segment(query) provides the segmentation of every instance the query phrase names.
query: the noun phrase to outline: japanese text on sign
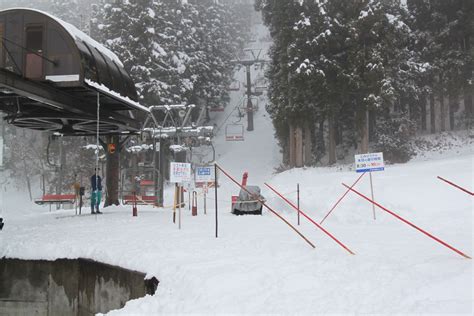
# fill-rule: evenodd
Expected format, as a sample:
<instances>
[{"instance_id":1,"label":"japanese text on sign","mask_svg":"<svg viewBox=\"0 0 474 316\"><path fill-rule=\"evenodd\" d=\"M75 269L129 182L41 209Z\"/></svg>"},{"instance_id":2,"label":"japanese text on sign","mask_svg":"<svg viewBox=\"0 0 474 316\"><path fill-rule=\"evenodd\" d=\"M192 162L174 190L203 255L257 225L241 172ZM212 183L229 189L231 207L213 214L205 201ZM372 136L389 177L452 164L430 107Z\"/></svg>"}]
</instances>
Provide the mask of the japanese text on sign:
<instances>
[{"instance_id":1,"label":"japanese text on sign","mask_svg":"<svg viewBox=\"0 0 474 316\"><path fill-rule=\"evenodd\" d=\"M369 154L365 154L355 155L355 159L356 171L357 173L377 171L383 171L384 169L384 164L383 153L367 153Z\"/></svg>"},{"instance_id":2,"label":"japanese text on sign","mask_svg":"<svg viewBox=\"0 0 474 316\"><path fill-rule=\"evenodd\" d=\"M191 180L191 164L189 163L181 163L171 162L170 165L170 182L175 183L190 182Z\"/></svg>"},{"instance_id":3,"label":"japanese text on sign","mask_svg":"<svg viewBox=\"0 0 474 316\"><path fill-rule=\"evenodd\" d=\"M214 167L212 166L206 166L202 167L197 167L196 169L195 178L195 182L201 182L205 183L214 182Z\"/></svg>"}]
</instances>

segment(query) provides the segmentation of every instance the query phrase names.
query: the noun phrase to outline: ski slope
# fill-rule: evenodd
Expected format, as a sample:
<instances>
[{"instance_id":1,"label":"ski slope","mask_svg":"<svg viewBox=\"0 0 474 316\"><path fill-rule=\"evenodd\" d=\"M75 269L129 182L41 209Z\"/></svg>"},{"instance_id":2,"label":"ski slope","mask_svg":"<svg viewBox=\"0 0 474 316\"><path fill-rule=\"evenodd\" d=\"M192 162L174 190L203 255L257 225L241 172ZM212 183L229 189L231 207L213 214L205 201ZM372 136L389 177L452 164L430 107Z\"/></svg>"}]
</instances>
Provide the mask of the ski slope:
<instances>
[{"instance_id":1,"label":"ski slope","mask_svg":"<svg viewBox=\"0 0 474 316\"><path fill-rule=\"evenodd\" d=\"M107 208L101 216L73 216L74 210L52 211L25 202L26 192L11 192L6 196L5 227L0 233L0 257L28 259L87 258L144 272L160 279L157 294L128 302L124 309L108 313L114 315L190 314L300 314L304 315L325 314L437 314L441 313L472 315L472 261L462 257L378 209L374 221L371 205L350 193L324 223L324 227L356 254L352 256L303 217L298 229L317 246L313 249L271 213L264 212L263 216L234 216L230 214L230 194L238 191L234 184L223 180L219 192L219 238L215 238L213 198L209 196L207 215L203 214L202 195L199 199L198 217L192 217L187 208L182 211L182 230L172 223L172 210L140 207L138 217L132 218L130 207ZM435 176L440 175L472 189L472 152L465 148L457 148L437 158L400 165L387 166L387 170L374 174L375 200L472 257L472 197L437 180ZM301 185L301 209L318 222L344 192L341 182L350 184L357 176L347 165L340 170L333 168L294 169L271 177L266 180L294 201L296 182ZM272 193L263 190L270 205L296 226L296 214ZM366 194L370 192L368 178L364 178L355 188ZM238 172L240 158L231 163Z\"/></svg>"},{"instance_id":2,"label":"ski slope","mask_svg":"<svg viewBox=\"0 0 474 316\"><path fill-rule=\"evenodd\" d=\"M466 259L379 209L374 220L372 205L350 192L322 225L356 254L351 255L314 225L302 217L298 229L317 246L312 248L276 216L266 211L262 216L233 216L230 212L230 196L238 193L238 188L221 174L218 195L219 237L215 238L215 215L213 190L207 197L207 214L203 215L203 195L199 196L198 217L192 217L187 207L182 211L182 229L172 222L172 210L139 206L138 217L132 217L131 207L108 207L101 216L74 216L74 210L48 211L48 207L39 207L27 200L27 192L9 187L2 189L2 209L6 224L0 235L0 257L30 259L87 258L144 272L160 281L156 294L128 302L122 310L111 311L108 315L170 315L193 314L201 315L256 314L304 315L327 314L373 314L377 315L438 314L472 315L474 302L472 260ZM463 141L442 152L427 152L406 164L388 165L385 171L373 174L375 200L384 206L467 254L473 256L473 198L462 192L439 181L435 176L442 176L473 191L473 141L460 132ZM266 181L295 202L297 182L301 189L301 209L318 223L346 189L340 183L352 184L358 176L351 165L296 169L274 175L274 169L282 162L268 115L261 106L255 117L255 132L245 133L245 142L226 142L223 129L215 137L216 161L239 180L244 171L249 171L249 184L260 185L269 204L292 224L297 225L297 214L263 185ZM214 115L219 127L242 96L241 92L234 92L231 103L224 112ZM366 175L354 189L370 195L369 179ZM171 184L167 189L165 199L171 205Z\"/></svg>"}]
</instances>

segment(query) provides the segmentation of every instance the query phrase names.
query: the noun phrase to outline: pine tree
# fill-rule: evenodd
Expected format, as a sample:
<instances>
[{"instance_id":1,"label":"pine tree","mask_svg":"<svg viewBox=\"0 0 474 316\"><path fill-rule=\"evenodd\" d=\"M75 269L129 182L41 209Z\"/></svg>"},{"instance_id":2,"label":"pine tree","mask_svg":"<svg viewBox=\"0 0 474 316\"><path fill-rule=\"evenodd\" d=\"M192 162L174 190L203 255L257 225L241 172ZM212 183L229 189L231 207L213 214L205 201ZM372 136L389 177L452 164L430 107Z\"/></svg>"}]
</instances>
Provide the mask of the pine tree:
<instances>
[{"instance_id":1,"label":"pine tree","mask_svg":"<svg viewBox=\"0 0 474 316\"><path fill-rule=\"evenodd\" d=\"M293 39L293 29L294 23L298 21L301 10L300 5L291 1L265 0L257 0L255 3L255 8L262 12L263 21L268 26L270 34L273 40L273 45L269 52L270 61L266 75L269 80L268 94L269 102L266 109L272 118L275 128L276 134L284 153L284 162L291 166L295 165L293 134L294 127L298 120L298 116L302 113L298 111L298 104L294 103L294 99L293 94L297 88L291 85L292 79L292 74L290 68L290 46Z\"/></svg>"},{"instance_id":2,"label":"pine tree","mask_svg":"<svg viewBox=\"0 0 474 316\"><path fill-rule=\"evenodd\" d=\"M367 152L369 140L381 139L382 135L376 125L377 121L388 122L392 125L410 123L419 117L418 101L423 90L419 84L424 70L415 53L409 49L411 30L405 22L406 14L398 1L386 1L372 0L352 2L342 1L302 1L295 3L261 0L255 6L263 12L264 21L268 25L274 41L271 54L272 61L268 76L270 80L270 96L271 104L268 108L284 148L287 135L285 121L294 121L300 125L306 125L305 120L309 120L312 129L323 133L327 124L328 146L321 142L323 135L317 135L317 148L322 150L329 149L329 162L334 163L336 159L336 144L347 146L358 140L359 151ZM395 110L397 120L390 122L391 114ZM414 130L409 128L409 134Z\"/></svg>"}]
</instances>

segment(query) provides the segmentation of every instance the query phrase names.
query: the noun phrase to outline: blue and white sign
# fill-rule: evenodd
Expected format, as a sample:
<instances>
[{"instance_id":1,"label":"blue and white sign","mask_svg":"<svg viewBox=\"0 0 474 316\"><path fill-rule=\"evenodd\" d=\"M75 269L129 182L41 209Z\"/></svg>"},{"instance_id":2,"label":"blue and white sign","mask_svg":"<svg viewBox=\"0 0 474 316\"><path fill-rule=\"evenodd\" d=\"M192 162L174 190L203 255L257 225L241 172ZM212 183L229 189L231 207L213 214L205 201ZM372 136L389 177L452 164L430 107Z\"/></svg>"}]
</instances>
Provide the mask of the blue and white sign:
<instances>
[{"instance_id":1,"label":"blue and white sign","mask_svg":"<svg viewBox=\"0 0 474 316\"><path fill-rule=\"evenodd\" d=\"M384 169L384 164L383 153L379 152L381 153L369 153L365 154L355 155L355 159L356 171L357 173L377 171L383 171Z\"/></svg>"},{"instance_id":2,"label":"blue and white sign","mask_svg":"<svg viewBox=\"0 0 474 316\"><path fill-rule=\"evenodd\" d=\"M205 183L214 182L214 166L203 166L201 167L197 167L195 173L195 182L199 183L203 182Z\"/></svg>"}]
</instances>

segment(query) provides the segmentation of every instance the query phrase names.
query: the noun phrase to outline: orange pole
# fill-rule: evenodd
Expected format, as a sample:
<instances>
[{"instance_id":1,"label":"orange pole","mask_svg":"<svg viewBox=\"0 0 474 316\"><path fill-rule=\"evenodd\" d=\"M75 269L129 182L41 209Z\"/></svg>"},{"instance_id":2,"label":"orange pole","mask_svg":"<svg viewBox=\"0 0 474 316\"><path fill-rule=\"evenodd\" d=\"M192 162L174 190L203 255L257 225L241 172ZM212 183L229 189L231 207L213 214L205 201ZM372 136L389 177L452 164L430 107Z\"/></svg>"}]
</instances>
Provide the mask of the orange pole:
<instances>
[{"instance_id":1,"label":"orange pole","mask_svg":"<svg viewBox=\"0 0 474 316\"><path fill-rule=\"evenodd\" d=\"M342 185L349 189L361 197L393 216L403 222L414 228L439 243L455 252L468 259L472 258L462 252L451 246L445 242L436 237L422 229L393 212L374 201L343 183Z\"/></svg>"},{"instance_id":2,"label":"orange pole","mask_svg":"<svg viewBox=\"0 0 474 316\"><path fill-rule=\"evenodd\" d=\"M321 221L320 224L322 224L325 220L331 213L342 200L350 191L351 190L347 189L343 196L337 201L326 215ZM351 188L354 187L365 174L365 173L366 172L362 173L356 181L352 184Z\"/></svg>"},{"instance_id":3,"label":"orange pole","mask_svg":"<svg viewBox=\"0 0 474 316\"><path fill-rule=\"evenodd\" d=\"M470 195L474 195L474 193L458 185L457 185L454 183L439 176L437 178L445 182L458 189L463 191L464 192Z\"/></svg>"},{"instance_id":4,"label":"orange pole","mask_svg":"<svg viewBox=\"0 0 474 316\"><path fill-rule=\"evenodd\" d=\"M265 185L269 188L281 198L291 206L298 212L300 213L312 223L315 225L327 235L347 251L351 254L354 255L354 254L350 249L337 239L330 233L312 219L307 215L303 212L290 201L278 192L272 187L269 184L265 183Z\"/></svg>"}]
</instances>

